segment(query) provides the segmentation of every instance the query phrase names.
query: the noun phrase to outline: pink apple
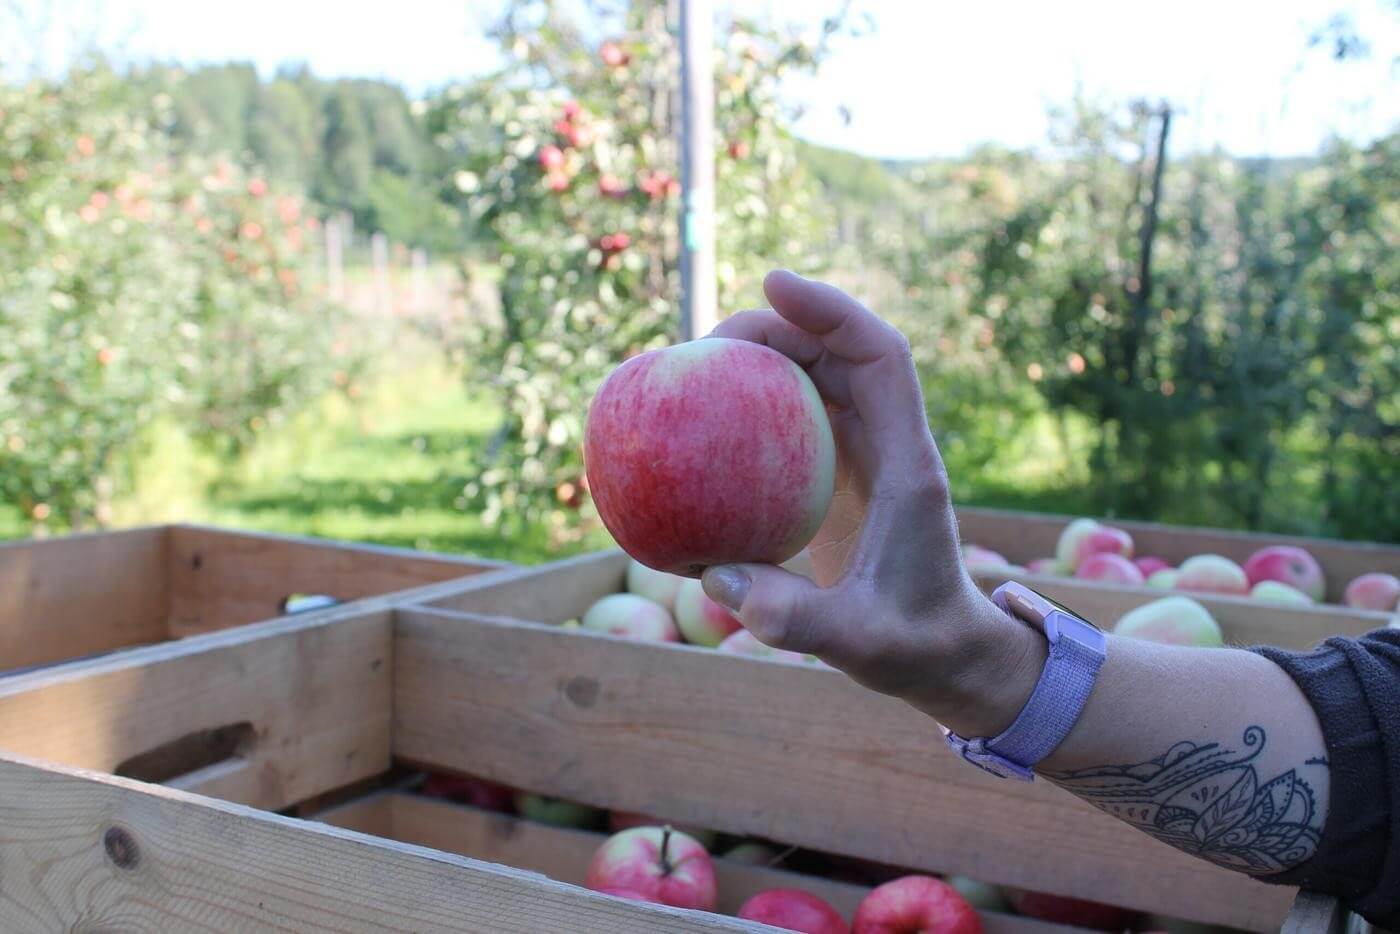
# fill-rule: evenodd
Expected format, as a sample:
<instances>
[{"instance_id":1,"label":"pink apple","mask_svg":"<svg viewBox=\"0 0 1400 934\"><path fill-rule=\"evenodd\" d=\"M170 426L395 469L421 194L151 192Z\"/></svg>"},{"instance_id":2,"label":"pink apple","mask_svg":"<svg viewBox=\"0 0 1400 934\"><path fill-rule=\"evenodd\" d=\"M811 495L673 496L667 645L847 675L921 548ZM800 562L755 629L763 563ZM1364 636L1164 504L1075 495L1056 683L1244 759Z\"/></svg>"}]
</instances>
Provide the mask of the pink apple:
<instances>
[{"instance_id":1,"label":"pink apple","mask_svg":"<svg viewBox=\"0 0 1400 934\"><path fill-rule=\"evenodd\" d=\"M513 788L481 778L441 773L428 773L419 791L425 796L450 800L487 810L510 813L513 809Z\"/></svg>"},{"instance_id":2,"label":"pink apple","mask_svg":"<svg viewBox=\"0 0 1400 934\"><path fill-rule=\"evenodd\" d=\"M1043 557L1031 560L1026 566L1028 573L1051 576L1063 576L1067 573L1065 567L1054 557Z\"/></svg>"},{"instance_id":3,"label":"pink apple","mask_svg":"<svg viewBox=\"0 0 1400 934\"><path fill-rule=\"evenodd\" d=\"M685 641L693 644L711 647L717 646L729 636L742 628L738 619L706 595L699 580L684 578L675 600L675 620Z\"/></svg>"},{"instance_id":4,"label":"pink apple","mask_svg":"<svg viewBox=\"0 0 1400 934\"><path fill-rule=\"evenodd\" d=\"M680 637L670 613L666 608L647 598L631 594L612 594L597 600L582 617L582 628L641 641L678 641Z\"/></svg>"},{"instance_id":5,"label":"pink apple","mask_svg":"<svg viewBox=\"0 0 1400 934\"><path fill-rule=\"evenodd\" d=\"M922 875L911 875L893 880L873 889L858 906L852 926L853 934L980 934L982 929L980 917L953 887L938 879Z\"/></svg>"},{"instance_id":6,"label":"pink apple","mask_svg":"<svg viewBox=\"0 0 1400 934\"><path fill-rule=\"evenodd\" d=\"M1007 894L1012 907L1017 913L1058 924L1108 931L1122 931L1131 929L1137 913L1127 909L1095 902L1038 892L1008 889Z\"/></svg>"},{"instance_id":7,"label":"pink apple","mask_svg":"<svg viewBox=\"0 0 1400 934\"><path fill-rule=\"evenodd\" d=\"M1009 565L1008 560L999 553L974 544L963 544L962 549L964 564L969 570L993 568L1003 568Z\"/></svg>"},{"instance_id":8,"label":"pink apple","mask_svg":"<svg viewBox=\"0 0 1400 934\"><path fill-rule=\"evenodd\" d=\"M1358 576L1347 585L1344 596L1344 603L1352 608L1375 610L1386 612L1400 608L1400 579L1393 575L1381 572L1372 572Z\"/></svg>"},{"instance_id":9,"label":"pink apple","mask_svg":"<svg viewBox=\"0 0 1400 934\"><path fill-rule=\"evenodd\" d=\"M594 854L587 869L585 885L590 889L632 892L651 902L679 907L713 911L716 903L716 882L712 860L702 845L690 836L667 827L639 827L623 831L608 838Z\"/></svg>"},{"instance_id":10,"label":"pink apple","mask_svg":"<svg viewBox=\"0 0 1400 934\"><path fill-rule=\"evenodd\" d=\"M636 827L655 826L663 826L666 822L655 817L637 812L613 810L608 813L607 825L609 830L614 833ZM693 837L708 849L713 846L718 836L716 831L679 824L671 824L673 828Z\"/></svg>"},{"instance_id":11,"label":"pink apple","mask_svg":"<svg viewBox=\"0 0 1400 934\"><path fill-rule=\"evenodd\" d=\"M736 915L741 919L755 921L778 928L810 934L849 934L850 929L838 911L823 899L799 889L773 889L758 893L744 902Z\"/></svg>"},{"instance_id":12,"label":"pink apple","mask_svg":"<svg viewBox=\"0 0 1400 934\"><path fill-rule=\"evenodd\" d=\"M740 629L724 639L717 647L717 652L763 658L784 662L803 664L809 663L809 657L799 653L775 648L762 643L746 630Z\"/></svg>"},{"instance_id":13,"label":"pink apple","mask_svg":"<svg viewBox=\"0 0 1400 934\"><path fill-rule=\"evenodd\" d=\"M1249 591L1249 581L1242 567L1229 559L1215 554L1204 554L1190 557L1180 565L1175 589L1201 592L1246 595Z\"/></svg>"},{"instance_id":14,"label":"pink apple","mask_svg":"<svg viewBox=\"0 0 1400 934\"><path fill-rule=\"evenodd\" d=\"M1243 567L1250 585L1256 585L1262 581L1276 581L1287 585L1307 595L1314 601L1322 600L1326 592L1326 580L1321 567L1311 554L1302 548L1280 545L1266 547L1254 552L1246 561Z\"/></svg>"},{"instance_id":15,"label":"pink apple","mask_svg":"<svg viewBox=\"0 0 1400 934\"><path fill-rule=\"evenodd\" d=\"M1087 518L1079 518L1068 523L1062 531L1057 542L1055 558L1072 573L1076 568L1080 541L1099 528L1100 524L1095 520Z\"/></svg>"},{"instance_id":16,"label":"pink apple","mask_svg":"<svg viewBox=\"0 0 1400 934\"><path fill-rule=\"evenodd\" d=\"M1206 608L1196 601L1184 596L1171 596L1159 599L1135 608L1122 616L1112 630L1116 635L1173 645L1212 647L1223 645L1224 640L1220 627Z\"/></svg>"},{"instance_id":17,"label":"pink apple","mask_svg":"<svg viewBox=\"0 0 1400 934\"><path fill-rule=\"evenodd\" d=\"M1142 585L1145 581L1143 574L1133 562L1120 554L1107 552L1088 554L1078 566L1074 576L1080 579L1125 585Z\"/></svg>"},{"instance_id":18,"label":"pink apple","mask_svg":"<svg viewBox=\"0 0 1400 934\"><path fill-rule=\"evenodd\" d=\"M634 356L609 375L596 394L588 414L584 442L589 488L604 524L627 553L654 569L696 577L708 566L736 562L782 563L800 552L813 538L831 503L835 470L835 448L825 405L804 370L772 348L745 341L708 338Z\"/></svg>"},{"instance_id":19,"label":"pink apple","mask_svg":"<svg viewBox=\"0 0 1400 934\"><path fill-rule=\"evenodd\" d=\"M1078 541L1075 562L1076 568L1092 554L1113 554L1128 558L1132 557L1134 550L1133 540L1127 532L1113 527L1100 526L1085 535Z\"/></svg>"},{"instance_id":20,"label":"pink apple","mask_svg":"<svg viewBox=\"0 0 1400 934\"><path fill-rule=\"evenodd\" d=\"M628 592L647 598L667 608L674 607L676 594L682 581L687 579L680 576L654 570L632 558L628 563L626 578L626 588Z\"/></svg>"},{"instance_id":21,"label":"pink apple","mask_svg":"<svg viewBox=\"0 0 1400 934\"><path fill-rule=\"evenodd\" d=\"M1172 568L1167 568L1156 571L1147 577L1146 584L1150 588L1165 590L1172 590L1176 588L1179 577L1179 570Z\"/></svg>"},{"instance_id":22,"label":"pink apple","mask_svg":"<svg viewBox=\"0 0 1400 934\"><path fill-rule=\"evenodd\" d=\"M1134 559L1134 563L1142 573L1145 579L1150 577L1157 571L1171 568L1170 564L1162 558L1154 556L1141 556Z\"/></svg>"},{"instance_id":23,"label":"pink apple","mask_svg":"<svg viewBox=\"0 0 1400 934\"><path fill-rule=\"evenodd\" d=\"M1250 596L1261 601L1308 606L1314 603L1313 599L1306 594L1287 584L1271 579L1258 581L1251 589Z\"/></svg>"}]
</instances>

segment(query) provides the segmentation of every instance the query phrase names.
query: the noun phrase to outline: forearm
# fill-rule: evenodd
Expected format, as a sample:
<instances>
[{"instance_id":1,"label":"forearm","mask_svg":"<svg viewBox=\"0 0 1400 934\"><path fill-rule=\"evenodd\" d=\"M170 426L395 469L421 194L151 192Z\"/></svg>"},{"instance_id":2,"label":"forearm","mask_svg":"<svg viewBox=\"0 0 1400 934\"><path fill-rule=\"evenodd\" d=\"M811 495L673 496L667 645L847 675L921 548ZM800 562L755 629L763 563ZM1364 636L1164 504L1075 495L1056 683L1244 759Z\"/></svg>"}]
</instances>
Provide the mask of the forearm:
<instances>
[{"instance_id":1,"label":"forearm","mask_svg":"<svg viewBox=\"0 0 1400 934\"><path fill-rule=\"evenodd\" d=\"M1062 745L1037 768L1043 777L1178 849L1250 874L1276 873L1307 860L1316 849L1329 806L1329 773L1323 736L1314 710L1292 679L1272 662L1247 651L1231 649L1185 649L1110 636L1107 658L1079 721ZM999 678L983 698L946 712L938 719L963 735L993 735L1010 723L1032 690L1045 656L1044 639L1020 623L1006 632L1014 648L998 663Z\"/></svg>"}]
</instances>

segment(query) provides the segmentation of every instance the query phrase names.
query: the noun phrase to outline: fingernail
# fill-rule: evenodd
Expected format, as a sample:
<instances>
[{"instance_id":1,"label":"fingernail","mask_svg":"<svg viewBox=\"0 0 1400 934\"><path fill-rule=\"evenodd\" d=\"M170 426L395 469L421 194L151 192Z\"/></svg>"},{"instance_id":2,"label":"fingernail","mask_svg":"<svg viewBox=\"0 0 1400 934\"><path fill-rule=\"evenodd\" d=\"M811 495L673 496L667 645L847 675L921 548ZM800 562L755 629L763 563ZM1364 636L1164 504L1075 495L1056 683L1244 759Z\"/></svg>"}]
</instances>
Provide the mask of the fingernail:
<instances>
[{"instance_id":1,"label":"fingernail","mask_svg":"<svg viewBox=\"0 0 1400 934\"><path fill-rule=\"evenodd\" d=\"M736 613L740 610L750 588L751 580L740 568L732 566L721 566L708 568L702 576L702 586L709 597L729 610Z\"/></svg>"}]
</instances>

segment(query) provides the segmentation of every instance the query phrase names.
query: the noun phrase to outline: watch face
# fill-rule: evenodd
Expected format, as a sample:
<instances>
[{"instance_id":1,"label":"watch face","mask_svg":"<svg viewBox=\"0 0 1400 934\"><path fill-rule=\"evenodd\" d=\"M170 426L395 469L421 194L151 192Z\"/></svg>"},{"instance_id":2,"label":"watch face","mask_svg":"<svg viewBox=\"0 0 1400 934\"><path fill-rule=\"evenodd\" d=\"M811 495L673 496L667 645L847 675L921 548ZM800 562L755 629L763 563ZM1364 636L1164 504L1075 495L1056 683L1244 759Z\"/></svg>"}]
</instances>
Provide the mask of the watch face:
<instances>
[{"instance_id":1,"label":"watch face","mask_svg":"<svg viewBox=\"0 0 1400 934\"><path fill-rule=\"evenodd\" d=\"M1065 606L1057 601L1047 596L1034 588L1026 587L1026 589L1034 593L1047 603L1053 608L1059 611L1098 629L1100 628L1082 614Z\"/></svg>"}]
</instances>

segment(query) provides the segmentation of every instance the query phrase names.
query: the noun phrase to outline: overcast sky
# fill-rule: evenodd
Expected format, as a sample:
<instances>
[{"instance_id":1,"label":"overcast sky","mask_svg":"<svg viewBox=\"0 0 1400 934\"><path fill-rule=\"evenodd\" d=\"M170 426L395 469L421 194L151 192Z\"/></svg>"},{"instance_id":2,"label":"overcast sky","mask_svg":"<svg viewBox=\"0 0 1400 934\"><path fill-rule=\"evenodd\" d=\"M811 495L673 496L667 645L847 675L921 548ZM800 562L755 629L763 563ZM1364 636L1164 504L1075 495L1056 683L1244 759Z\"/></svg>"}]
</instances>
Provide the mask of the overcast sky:
<instances>
[{"instance_id":1,"label":"overcast sky","mask_svg":"<svg viewBox=\"0 0 1400 934\"><path fill-rule=\"evenodd\" d=\"M1168 99L1182 111L1174 136L1179 147L1220 145L1238 155L1312 153L1330 133L1365 140L1400 125L1400 15L1393 0L1184 0L1171 4L1086 0L1057 3L866 0L856 6L874 17L875 32L839 43L819 75L785 89L807 111L796 130L808 139L877 156L909 158L959 154L982 141L1029 147L1045 140L1047 104L1067 102L1078 90L1110 101L1139 96ZM253 61L267 74L285 62L306 62L321 76L382 76L417 92L488 69L497 59L482 30L500 0L397 0L365 3L318 0L240 0L236 3L195 0L14 0L44 40L37 51L14 29L0 36L0 61L14 69L38 56L49 68L70 59L77 44L92 41L124 60ZM1337 63L1324 50L1307 48L1307 38L1337 12L1349 13L1373 48L1369 60ZM833 0L744 0L745 10L764 9L781 21L812 25L837 5ZM854 117L848 126L838 114L843 103Z\"/></svg>"}]
</instances>

